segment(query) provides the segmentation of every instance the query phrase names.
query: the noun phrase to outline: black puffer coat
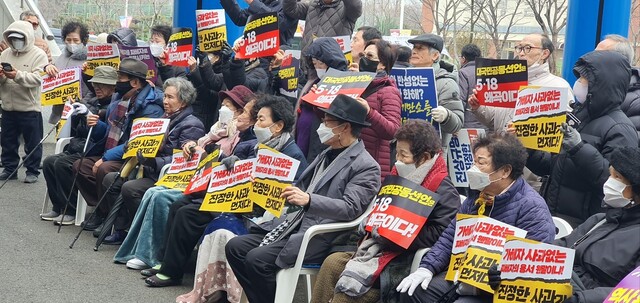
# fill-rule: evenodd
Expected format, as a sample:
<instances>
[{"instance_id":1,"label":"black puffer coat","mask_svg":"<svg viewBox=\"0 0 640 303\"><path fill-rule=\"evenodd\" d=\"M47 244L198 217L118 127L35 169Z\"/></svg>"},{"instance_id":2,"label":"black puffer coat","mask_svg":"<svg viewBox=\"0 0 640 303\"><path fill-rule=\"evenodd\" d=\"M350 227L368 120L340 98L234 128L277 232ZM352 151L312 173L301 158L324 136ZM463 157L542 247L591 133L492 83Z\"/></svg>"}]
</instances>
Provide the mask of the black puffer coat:
<instances>
[{"instance_id":1,"label":"black puffer coat","mask_svg":"<svg viewBox=\"0 0 640 303\"><path fill-rule=\"evenodd\" d=\"M627 115L633 124L640 135L640 68L632 68L632 74L630 84L628 89L627 94L621 106L622 111Z\"/></svg>"},{"instance_id":2,"label":"black puffer coat","mask_svg":"<svg viewBox=\"0 0 640 303\"><path fill-rule=\"evenodd\" d=\"M565 247L571 247L575 244L575 256L572 281L574 288L574 297L581 303L602 303L608 295L620 281L640 264L640 205L627 209L610 209L604 214L596 214L579 226L569 235L561 239L556 240L554 244ZM594 229L585 237L588 232L599 222L606 218L606 222Z\"/></svg>"},{"instance_id":3,"label":"black puffer coat","mask_svg":"<svg viewBox=\"0 0 640 303\"><path fill-rule=\"evenodd\" d=\"M137 46L137 39L134 31L128 28L119 28L107 36L107 43L117 43L121 44L125 46Z\"/></svg>"},{"instance_id":4,"label":"black puffer coat","mask_svg":"<svg viewBox=\"0 0 640 303\"><path fill-rule=\"evenodd\" d=\"M545 199L553 215L564 218L573 226L579 225L592 215L604 211L601 207L603 196L602 186L609 176L609 158L612 151L618 147L638 145L638 136L635 128L627 116L621 111L620 106L625 97L631 74L629 63L620 54L608 51L596 51L583 56L575 63L574 72L578 78L583 74L589 82L588 94L585 102L575 108L574 113L581 122L577 127L583 141L569 151L563 148L558 155L537 151L530 151L526 166L534 173L541 176L550 175L541 189L541 194Z\"/></svg>"}]
</instances>

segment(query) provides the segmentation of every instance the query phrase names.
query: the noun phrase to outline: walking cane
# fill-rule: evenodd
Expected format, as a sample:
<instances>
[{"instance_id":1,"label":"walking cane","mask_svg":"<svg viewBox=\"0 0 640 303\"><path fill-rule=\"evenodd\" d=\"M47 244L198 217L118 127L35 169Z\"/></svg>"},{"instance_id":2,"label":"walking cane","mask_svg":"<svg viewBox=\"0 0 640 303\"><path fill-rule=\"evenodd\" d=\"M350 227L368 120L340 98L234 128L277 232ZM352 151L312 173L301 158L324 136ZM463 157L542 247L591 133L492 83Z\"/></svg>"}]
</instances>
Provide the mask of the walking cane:
<instances>
[{"instance_id":1,"label":"walking cane","mask_svg":"<svg viewBox=\"0 0 640 303\"><path fill-rule=\"evenodd\" d=\"M95 207L97 209L103 201L115 183L118 178L122 176L128 176L138 163L137 158L135 157L130 157L125 163L117 174L113 182L109 186L102 196L98 202ZM81 228L80 230L73 240L69 247L71 250L75 243L79 238L84 228ZM87 221L91 221L98 211L94 211L91 215Z\"/></svg>"},{"instance_id":2,"label":"walking cane","mask_svg":"<svg viewBox=\"0 0 640 303\"><path fill-rule=\"evenodd\" d=\"M74 175L71 187L68 196L67 194L67 199L64 210L63 210L62 214L62 218L59 225L57 232L58 234L60 231L62 226L62 222L70 204L71 196L74 190L79 170L79 168L74 174ZM82 163L87 153L87 147L90 140L93 129L93 125L89 130L85 144L83 148L82 156L81 156L79 164L79 167L82 167Z\"/></svg>"},{"instance_id":3,"label":"walking cane","mask_svg":"<svg viewBox=\"0 0 640 303\"><path fill-rule=\"evenodd\" d=\"M42 145L44 141L48 138L53 131L56 130L60 122L60 120L59 120L40 141L32 150L23 160L18 166L0 186L1 190L5 185L18 171L24 164L29 157L38 149L38 146Z\"/></svg>"}]
</instances>

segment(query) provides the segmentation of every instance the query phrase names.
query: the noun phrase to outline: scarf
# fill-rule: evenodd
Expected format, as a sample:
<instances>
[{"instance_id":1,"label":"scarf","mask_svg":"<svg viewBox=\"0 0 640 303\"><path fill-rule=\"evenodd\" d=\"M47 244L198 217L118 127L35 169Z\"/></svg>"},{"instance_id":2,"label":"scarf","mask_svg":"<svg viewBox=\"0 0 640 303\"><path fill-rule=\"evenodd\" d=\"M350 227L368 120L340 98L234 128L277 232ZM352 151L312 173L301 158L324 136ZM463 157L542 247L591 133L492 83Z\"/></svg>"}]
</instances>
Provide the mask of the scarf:
<instances>
[{"instance_id":1,"label":"scarf","mask_svg":"<svg viewBox=\"0 0 640 303\"><path fill-rule=\"evenodd\" d=\"M84 46L74 53L70 53L65 47L65 51L69 54L69 58L73 59L74 60L83 61L87 60L87 49L86 45Z\"/></svg>"},{"instance_id":2,"label":"scarf","mask_svg":"<svg viewBox=\"0 0 640 303\"><path fill-rule=\"evenodd\" d=\"M412 172L409 175L405 176L400 176L417 184L421 184L427 176L429 172L430 172L440 155L436 154L436 155L418 167Z\"/></svg>"},{"instance_id":3,"label":"scarf","mask_svg":"<svg viewBox=\"0 0 640 303\"><path fill-rule=\"evenodd\" d=\"M129 107L130 99L125 100L119 101L114 110L110 114L108 118L108 122L110 126L105 143L105 149L107 150L117 146L122 134L125 125L124 121L126 118L128 107Z\"/></svg>"},{"instance_id":4,"label":"scarf","mask_svg":"<svg viewBox=\"0 0 640 303\"><path fill-rule=\"evenodd\" d=\"M270 139L268 140L264 143L263 144L269 147L278 151L282 151L281 150L289 140L291 137L291 133L287 132L284 132L278 136ZM255 152L256 150L256 153L260 144L259 142L254 148Z\"/></svg>"},{"instance_id":5,"label":"scarf","mask_svg":"<svg viewBox=\"0 0 640 303\"><path fill-rule=\"evenodd\" d=\"M478 211L478 215L484 215L486 206L492 206L494 202L495 197L487 194L483 192L480 192L479 197L475 200L475 205L480 205Z\"/></svg>"}]
</instances>

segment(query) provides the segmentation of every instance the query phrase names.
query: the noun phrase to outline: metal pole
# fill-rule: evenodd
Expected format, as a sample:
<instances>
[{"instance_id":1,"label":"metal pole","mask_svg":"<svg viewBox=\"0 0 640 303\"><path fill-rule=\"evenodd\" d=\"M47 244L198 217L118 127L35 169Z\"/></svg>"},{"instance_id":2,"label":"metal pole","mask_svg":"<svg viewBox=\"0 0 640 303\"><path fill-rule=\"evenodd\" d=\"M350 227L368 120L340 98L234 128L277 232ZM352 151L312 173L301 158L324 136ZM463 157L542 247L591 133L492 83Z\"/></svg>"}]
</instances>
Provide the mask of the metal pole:
<instances>
[{"instance_id":1,"label":"metal pole","mask_svg":"<svg viewBox=\"0 0 640 303\"><path fill-rule=\"evenodd\" d=\"M125 18L128 17L128 7L129 1L127 0L125 0L125 15L124 13Z\"/></svg>"},{"instance_id":2,"label":"metal pole","mask_svg":"<svg viewBox=\"0 0 640 303\"><path fill-rule=\"evenodd\" d=\"M405 7L405 0L401 0L400 11L399 29L402 30L403 30L404 19Z\"/></svg>"}]
</instances>

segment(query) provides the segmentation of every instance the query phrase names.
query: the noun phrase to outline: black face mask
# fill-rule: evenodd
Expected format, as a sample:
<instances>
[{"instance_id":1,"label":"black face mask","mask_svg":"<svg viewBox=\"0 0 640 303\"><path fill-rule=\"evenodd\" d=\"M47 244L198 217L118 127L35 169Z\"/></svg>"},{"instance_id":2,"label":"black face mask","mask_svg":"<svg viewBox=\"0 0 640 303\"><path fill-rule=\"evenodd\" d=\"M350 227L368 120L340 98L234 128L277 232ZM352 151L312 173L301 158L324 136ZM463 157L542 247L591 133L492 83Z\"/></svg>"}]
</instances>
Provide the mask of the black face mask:
<instances>
[{"instance_id":1,"label":"black face mask","mask_svg":"<svg viewBox=\"0 0 640 303\"><path fill-rule=\"evenodd\" d=\"M130 81L124 81L122 82L118 81L117 83L116 81L115 91L121 95L123 95L132 90L133 88L130 83Z\"/></svg>"},{"instance_id":2,"label":"black face mask","mask_svg":"<svg viewBox=\"0 0 640 303\"><path fill-rule=\"evenodd\" d=\"M359 70L363 72L371 72L376 73L377 71L377 67L379 63L379 61L374 61L369 59L365 57L361 57L359 61Z\"/></svg>"}]
</instances>

